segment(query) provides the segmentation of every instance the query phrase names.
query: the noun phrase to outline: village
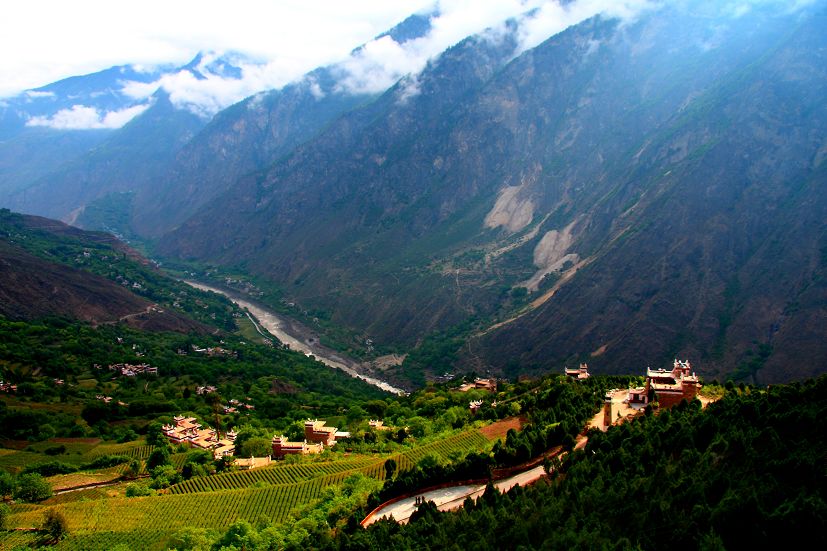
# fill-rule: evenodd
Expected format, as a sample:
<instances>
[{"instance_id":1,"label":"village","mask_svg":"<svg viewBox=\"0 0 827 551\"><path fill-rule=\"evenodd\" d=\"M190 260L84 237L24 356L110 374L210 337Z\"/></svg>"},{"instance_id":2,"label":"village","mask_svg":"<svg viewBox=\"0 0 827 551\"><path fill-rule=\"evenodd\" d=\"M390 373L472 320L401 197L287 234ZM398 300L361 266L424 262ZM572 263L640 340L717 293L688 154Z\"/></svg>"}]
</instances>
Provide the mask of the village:
<instances>
[{"instance_id":1,"label":"village","mask_svg":"<svg viewBox=\"0 0 827 551\"><path fill-rule=\"evenodd\" d=\"M656 403L661 408L669 408L685 400L690 401L698 395L701 385L688 360L674 359L672 370L647 368L644 386L607 391L602 412L597 417L603 422L591 425L606 431L609 426L643 413L646 407ZM291 441L281 433L272 437L270 457L234 458L235 467L249 469L269 465L272 460L281 460L288 456L316 455L334 446L340 441L350 437L350 433L326 424L325 420L307 419L304 423L304 439L300 441ZM236 433L231 429L222 436L217 429L202 426L196 418L179 415L173 418L173 423L162 426L162 433L171 443L177 445L184 444L192 447L211 451L215 459L234 456ZM491 378L477 378L472 382L465 382L454 390L461 392L476 390L496 392L498 380ZM590 378L588 365L584 363L575 368L564 368L565 376L576 381L584 381ZM223 409L224 414L237 412L240 408L250 410L255 409L252 405L233 399ZM482 399L469 401L470 413L475 414L485 404ZM215 386L198 386L195 394L202 395L218 392ZM382 420L370 419L369 426L374 430L389 430ZM490 404L495 407L498 402L494 401Z\"/></svg>"},{"instance_id":2,"label":"village","mask_svg":"<svg viewBox=\"0 0 827 551\"><path fill-rule=\"evenodd\" d=\"M289 455L302 455L319 454L326 448L332 447L339 441L350 437L350 433L327 426L325 421L316 419L307 419L304 424L304 440L300 442L292 442L282 435L274 435L272 439L272 455L265 458L235 458L235 466L246 469L269 465L271 459L282 459ZM162 426L162 433L174 445L184 444L192 447L211 451L215 460L234 455L236 434L232 429L226 432L222 438L218 431L208 426L204 427L193 417L185 417L180 415L173 418L173 423ZM373 421L374 425L381 427L381 422Z\"/></svg>"}]
</instances>

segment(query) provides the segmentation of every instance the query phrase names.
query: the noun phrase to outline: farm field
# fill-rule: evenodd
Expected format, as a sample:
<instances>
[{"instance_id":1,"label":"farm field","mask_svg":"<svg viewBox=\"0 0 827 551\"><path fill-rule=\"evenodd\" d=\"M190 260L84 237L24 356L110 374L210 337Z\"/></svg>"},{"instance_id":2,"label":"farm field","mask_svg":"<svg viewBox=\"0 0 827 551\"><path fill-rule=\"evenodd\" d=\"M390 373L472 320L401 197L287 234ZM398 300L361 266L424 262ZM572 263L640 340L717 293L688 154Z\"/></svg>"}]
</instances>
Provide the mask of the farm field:
<instances>
[{"instance_id":1,"label":"farm field","mask_svg":"<svg viewBox=\"0 0 827 551\"><path fill-rule=\"evenodd\" d=\"M107 489L95 488L56 496L40 505L21 504L13 506L8 526L15 528L35 527L41 523L44 511L51 508L61 511L67 519L70 537L58 545L56 549L91 549L110 548L123 543L131 549L163 549L167 540L178 530L187 526L221 530L239 519L255 520L264 517L277 522L286 519L292 510L319 498L327 487L339 484L352 474L359 473L381 480L385 477L384 462L391 457L397 461L400 470L409 469L429 453L446 460L491 447L491 441L475 429L454 434L401 453L385 456L358 455L329 461L310 461L293 464L284 463L251 471L238 471L189 480L174 486L164 495L131 498L111 496ZM35 538L31 534L21 536L22 532L12 532L0 538L0 549L10 549L21 544L20 538Z\"/></svg>"},{"instance_id":2,"label":"farm field","mask_svg":"<svg viewBox=\"0 0 827 551\"><path fill-rule=\"evenodd\" d=\"M119 444L105 443L98 439L82 438L75 439L67 438L61 438L38 443L28 446L24 449L0 448L0 467L13 473L18 473L30 465L55 461L78 465L88 462L105 455L124 455L135 459L144 460L151 454L153 447L148 445L142 440ZM64 447L64 452L51 455L45 452L50 448L54 448Z\"/></svg>"}]
</instances>

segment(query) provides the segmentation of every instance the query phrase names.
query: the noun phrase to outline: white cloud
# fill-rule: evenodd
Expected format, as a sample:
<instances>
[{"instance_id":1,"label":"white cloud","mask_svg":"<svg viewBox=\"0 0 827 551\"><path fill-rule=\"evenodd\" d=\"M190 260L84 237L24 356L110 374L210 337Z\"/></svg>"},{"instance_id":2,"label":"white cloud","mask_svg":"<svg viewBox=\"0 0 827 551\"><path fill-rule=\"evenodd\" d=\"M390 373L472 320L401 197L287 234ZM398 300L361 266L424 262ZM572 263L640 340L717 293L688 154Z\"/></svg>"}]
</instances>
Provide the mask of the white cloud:
<instances>
[{"instance_id":1,"label":"white cloud","mask_svg":"<svg viewBox=\"0 0 827 551\"><path fill-rule=\"evenodd\" d=\"M61 110L51 116L33 117L26 122L27 126L37 126L63 130L113 129L120 128L147 109L150 104L142 104L116 111L102 112L95 108L82 105L75 105L71 108Z\"/></svg>"},{"instance_id":2,"label":"white cloud","mask_svg":"<svg viewBox=\"0 0 827 551\"><path fill-rule=\"evenodd\" d=\"M206 78L200 79L185 71L165 76L154 83L124 82L121 93L142 103L160 87L167 91L175 104L206 116L259 91L283 87L316 67L339 63L339 90L356 93L382 92L405 75L417 76L430 60L468 36L493 28L487 35L490 40L502 39L506 30L503 22L510 18L519 20L517 55L569 27L597 14L630 19L645 10L670 2L680 4L686 0L574 0L562 4L556 0L438 0L439 15L433 18L429 35L400 44L387 36L370 40L414 12L424 13L434 7L435 0L347 0L282 0L276 1L238 0L231 10L221 0L143 0L141 8L124 13L123 4L109 0L85 0L80 4L58 0L31 0L8 3L0 20L0 51L14 51L16 55L0 56L0 97L68 76L87 73L115 65L131 64L136 70L149 71L160 64L184 64L200 51L237 51L262 63L243 63L241 80L204 71ZM729 16L739 15L754 4L783 5L782 0L729 0L719 5L730 7ZM416 94L416 78L411 78L405 97ZM792 0L794 10L814 0ZM366 45L351 56L351 49L367 41ZM324 92L317 85L312 92L318 96Z\"/></svg>"},{"instance_id":3,"label":"white cloud","mask_svg":"<svg viewBox=\"0 0 827 551\"><path fill-rule=\"evenodd\" d=\"M579 0L562 6L556 2L546 2L533 14L529 17L520 18L519 39L520 45L518 51L524 51L535 47L549 38L574 25L600 14L607 17L628 20L632 19L645 10L655 8L659 3L651 0Z\"/></svg>"},{"instance_id":4,"label":"white cloud","mask_svg":"<svg viewBox=\"0 0 827 551\"><path fill-rule=\"evenodd\" d=\"M350 0L346 2L330 0L238 0L231 5L222 0L145 0L134 6L108 0L83 0L79 3L60 0L4 1L0 21L0 51L15 54L0 56L0 97L8 96L70 76L89 73L117 65L132 64L142 67L187 63L201 50L238 51L273 63L282 74L281 80L293 80L313 68L342 59L354 48L399 22L412 13L431 5L434 0Z\"/></svg>"},{"instance_id":5,"label":"white cloud","mask_svg":"<svg viewBox=\"0 0 827 551\"><path fill-rule=\"evenodd\" d=\"M159 86L159 82L151 82L147 83L138 81L121 81L122 88L120 90L121 93L128 97L135 99L146 99L156 92Z\"/></svg>"},{"instance_id":6,"label":"white cloud","mask_svg":"<svg viewBox=\"0 0 827 551\"><path fill-rule=\"evenodd\" d=\"M439 4L439 15L432 20L432 30L425 36L400 45L387 36L371 42L340 65L340 88L353 93L381 92L405 75L419 73L431 59L471 35L479 34L490 29L485 35L490 40L502 40L506 32L505 22L510 19L519 21L518 47L516 53L535 47L541 42L573 25L598 14L628 19L653 6L651 0L578 0L562 6L558 1L546 0L442 0ZM403 95L405 99L416 92L416 79Z\"/></svg>"},{"instance_id":7,"label":"white cloud","mask_svg":"<svg viewBox=\"0 0 827 551\"><path fill-rule=\"evenodd\" d=\"M48 91L43 91L29 90L25 92L25 93L28 98L35 99L53 97L56 95L52 92Z\"/></svg>"}]
</instances>

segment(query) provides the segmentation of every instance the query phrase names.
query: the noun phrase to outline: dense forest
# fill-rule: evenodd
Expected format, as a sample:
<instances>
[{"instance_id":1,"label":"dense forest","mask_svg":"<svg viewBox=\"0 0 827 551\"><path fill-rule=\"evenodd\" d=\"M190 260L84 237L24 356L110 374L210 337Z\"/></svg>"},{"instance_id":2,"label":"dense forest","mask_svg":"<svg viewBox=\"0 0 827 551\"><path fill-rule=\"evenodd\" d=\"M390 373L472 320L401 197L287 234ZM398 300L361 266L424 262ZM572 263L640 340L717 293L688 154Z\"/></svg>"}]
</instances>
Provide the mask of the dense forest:
<instances>
[{"instance_id":1,"label":"dense forest","mask_svg":"<svg viewBox=\"0 0 827 551\"><path fill-rule=\"evenodd\" d=\"M212 421L217 409L232 398L253 403L256 409L220 417L224 427L253 422L257 419L278 419L289 422L304 419L310 414L325 415L337 414L356 404L385 397L385 393L349 376L323 366L299 353L249 342L237 335L226 334L222 336L145 332L119 325L92 327L86 324L55 318L36 321L10 321L0 317L0 367L5 381L16 386L16 391L5 396L0 438L40 440L56 436L106 436L116 430L131 429L141 432L144 425L158 416L190 411ZM158 367L158 375L121 376L107 367L116 363L147 364ZM197 387L209 384L216 388L208 395L197 395ZM37 403L53 405L46 410L30 407ZM221 351L210 355L193 349ZM105 404L98 396L113 398ZM77 414L78 405L82 410L79 419Z\"/></svg>"}]
</instances>

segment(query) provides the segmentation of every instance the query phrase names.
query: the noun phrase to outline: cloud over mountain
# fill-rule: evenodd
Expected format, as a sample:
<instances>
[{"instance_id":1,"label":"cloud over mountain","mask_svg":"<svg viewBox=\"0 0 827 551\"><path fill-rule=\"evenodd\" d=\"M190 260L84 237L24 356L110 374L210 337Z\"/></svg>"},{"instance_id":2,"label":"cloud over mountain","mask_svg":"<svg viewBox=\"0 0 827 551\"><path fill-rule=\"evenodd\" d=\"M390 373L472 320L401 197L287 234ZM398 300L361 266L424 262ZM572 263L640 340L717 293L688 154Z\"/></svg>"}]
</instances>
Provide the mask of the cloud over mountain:
<instances>
[{"instance_id":1,"label":"cloud over mountain","mask_svg":"<svg viewBox=\"0 0 827 551\"><path fill-rule=\"evenodd\" d=\"M59 110L55 115L31 117L25 125L32 127L39 126L62 130L113 129L120 128L150 107L150 103L140 104L115 111L102 111L92 107L81 105L75 105L71 108Z\"/></svg>"}]
</instances>

